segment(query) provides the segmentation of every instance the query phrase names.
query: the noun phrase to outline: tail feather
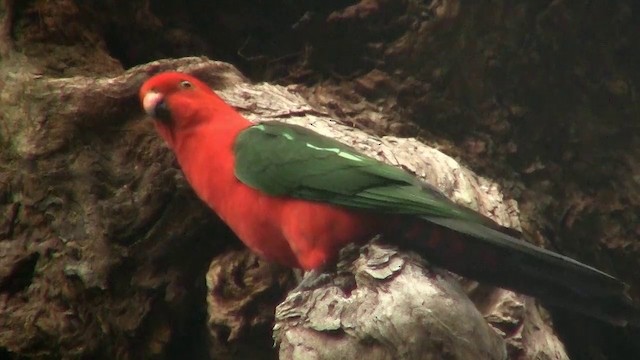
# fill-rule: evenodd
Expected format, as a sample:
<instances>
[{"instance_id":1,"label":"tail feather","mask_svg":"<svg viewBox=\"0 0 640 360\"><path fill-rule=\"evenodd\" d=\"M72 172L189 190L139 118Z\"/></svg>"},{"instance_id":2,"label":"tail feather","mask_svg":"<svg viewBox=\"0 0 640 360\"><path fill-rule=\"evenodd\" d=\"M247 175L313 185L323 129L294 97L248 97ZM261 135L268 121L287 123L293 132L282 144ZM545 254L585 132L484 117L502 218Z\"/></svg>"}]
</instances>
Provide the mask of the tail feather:
<instances>
[{"instance_id":1,"label":"tail feather","mask_svg":"<svg viewBox=\"0 0 640 360\"><path fill-rule=\"evenodd\" d=\"M464 220L438 217L423 217L427 222L421 223L429 237L426 241L422 238L418 240L414 229L405 244L412 249L420 252L431 262L464 276L535 297L548 304L564 308L620 325L631 324L640 327L640 310L634 305L626 294L627 286L616 278L585 264L531 244L483 224L469 222ZM428 222L438 226L429 226Z\"/></svg>"}]
</instances>

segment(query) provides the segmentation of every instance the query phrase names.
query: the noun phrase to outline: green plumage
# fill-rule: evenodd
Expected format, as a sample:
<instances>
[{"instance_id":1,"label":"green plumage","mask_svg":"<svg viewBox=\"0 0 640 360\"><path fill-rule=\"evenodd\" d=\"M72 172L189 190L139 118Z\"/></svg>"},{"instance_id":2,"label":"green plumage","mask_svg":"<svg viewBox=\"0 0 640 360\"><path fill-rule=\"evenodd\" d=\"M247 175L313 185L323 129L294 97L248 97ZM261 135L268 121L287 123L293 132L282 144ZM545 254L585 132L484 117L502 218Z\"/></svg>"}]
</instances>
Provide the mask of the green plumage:
<instances>
[{"instance_id":1,"label":"green plumage","mask_svg":"<svg viewBox=\"0 0 640 360\"><path fill-rule=\"evenodd\" d=\"M236 166L236 176L244 183L271 195L285 196L386 213L451 217L469 220L481 221L482 217L475 213L451 203L445 196L428 185L419 182L415 177L400 169L361 154L351 147L298 126L275 122L269 122L254 126L242 132L238 137L235 144Z\"/></svg>"},{"instance_id":2,"label":"green plumage","mask_svg":"<svg viewBox=\"0 0 640 360\"><path fill-rule=\"evenodd\" d=\"M414 216L466 235L471 249L488 249L495 254L500 254L502 264L508 270L499 275L500 269L490 269L470 254L466 264L452 269L462 274L489 281L501 278L500 282L508 287L553 300L555 293L574 287L576 296L611 297L618 301L625 285L608 274L569 258L533 245L509 235L493 221L465 207L455 204L435 188L418 180L407 172L364 155L346 145L299 126L275 122L269 122L252 126L239 134L234 144L235 164L235 175L243 183L267 194L327 203L366 211ZM542 285L537 289L529 289L523 279L538 279ZM429 257L438 263L438 254Z\"/></svg>"},{"instance_id":3,"label":"green plumage","mask_svg":"<svg viewBox=\"0 0 640 360\"><path fill-rule=\"evenodd\" d=\"M276 122L268 122L253 126L240 133L235 143L234 150L236 163L235 176L245 184L273 196L283 196L326 203L375 212L417 216L436 224L492 243L502 248L515 249L533 254L543 253L563 263L601 273L604 278L612 279L609 275L571 259L535 246L499 231L500 227L492 221L476 212L454 203L432 186L419 181L413 176L400 168L386 164L362 154L349 146L300 126Z\"/></svg>"}]
</instances>

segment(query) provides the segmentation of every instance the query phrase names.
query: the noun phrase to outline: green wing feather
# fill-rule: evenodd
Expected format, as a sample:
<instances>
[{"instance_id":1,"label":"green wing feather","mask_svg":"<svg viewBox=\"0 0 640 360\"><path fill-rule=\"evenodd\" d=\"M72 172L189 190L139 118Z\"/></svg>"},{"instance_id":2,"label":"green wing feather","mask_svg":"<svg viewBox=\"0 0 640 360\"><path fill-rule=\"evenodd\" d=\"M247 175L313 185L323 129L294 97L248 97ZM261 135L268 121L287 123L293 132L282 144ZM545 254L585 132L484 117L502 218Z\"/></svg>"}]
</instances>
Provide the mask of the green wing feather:
<instances>
[{"instance_id":1,"label":"green wing feather","mask_svg":"<svg viewBox=\"0 0 640 360\"><path fill-rule=\"evenodd\" d=\"M566 266L598 273L609 280L614 278L605 273L569 258L533 245L502 232L500 227L491 220L472 210L454 203L434 187L420 181L406 171L371 158L344 144L300 126L276 122L269 122L252 126L239 134L234 145L236 177L245 184L268 194L329 203L336 205L376 212L417 216L436 224L483 240L502 249L510 249L536 256L543 254Z\"/></svg>"},{"instance_id":2,"label":"green wing feather","mask_svg":"<svg viewBox=\"0 0 640 360\"><path fill-rule=\"evenodd\" d=\"M364 155L352 148L335 140L320 135L303 127L276 122L269 122L250 127L239 135L236 141L234 150L236 158L235 176L244 183L273 196L286 196L379 212L416 215L451 217L479 221L485 220L479 214L454 204L438 191L427 184L422 183L407 172Z\"/></svg>"},{"instance_id":3,"label":"green wing feather","mask_svg":"<svg viewBox=\"0 0 640 360\"><path fill-rule=\"evenodd\" d=\"M488 250L501 256L501 264L505 268L490 269L480 260L471 258L451 269L464 275L498 283L519 291L544 298L561 306L573 308L575 302L585 302L584 308L574 310L612 321L626 317L631 310L636 321L640 322L640 313L629 303L624 291L625 285L608 274L569 258L533 245L509 235L493 221L472 210L454 203L435 188L418 180L413 176L399 168L381 162L360 153L351 147L302 127L276 122L269 122L252 126L240 133L234 145L236 177L245 184L273 196L283 196L327 203L357 209L381 213L412 215L446 228L468 235L467 241L471 241L471 248ZM602 308L603 303L608 304L607 309Z\"/></svg>"}]
</instances>

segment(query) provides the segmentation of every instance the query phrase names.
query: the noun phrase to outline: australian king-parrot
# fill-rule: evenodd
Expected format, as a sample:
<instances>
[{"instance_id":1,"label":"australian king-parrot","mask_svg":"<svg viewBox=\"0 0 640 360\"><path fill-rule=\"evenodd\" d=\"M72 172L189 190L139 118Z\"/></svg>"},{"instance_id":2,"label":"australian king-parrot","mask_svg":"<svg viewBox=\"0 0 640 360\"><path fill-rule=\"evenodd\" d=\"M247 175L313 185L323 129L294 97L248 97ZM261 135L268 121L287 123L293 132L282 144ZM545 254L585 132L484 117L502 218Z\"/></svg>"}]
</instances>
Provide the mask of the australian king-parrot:
<instances>
[{"instance_id":1,"label":"australian king-parrot","mask_svg":"<svg viewBox=\"0 0 640 360\"><path fill-rule=\"evenodd\" d=\"M513 236L487 217L453 202L435 188L399 168L381 162L360 153L351 147L302 127L278 122L252 123L227 104L203 82L187 74L176 72L164 72L151 77L141 87L139 94L144 111L154 119L155 128L174 153L187 180L196 193L235 233L251 250L270 261L307 270L321 268L334 260L342 247L351 242L364 242L379 234L400 247L417 252L434 264L476 280L537 297L541 300L614 322L623 323L631 306L625 292L626 285L608 274L569 258L533 245Z\"/></svg>"}]
</instances>

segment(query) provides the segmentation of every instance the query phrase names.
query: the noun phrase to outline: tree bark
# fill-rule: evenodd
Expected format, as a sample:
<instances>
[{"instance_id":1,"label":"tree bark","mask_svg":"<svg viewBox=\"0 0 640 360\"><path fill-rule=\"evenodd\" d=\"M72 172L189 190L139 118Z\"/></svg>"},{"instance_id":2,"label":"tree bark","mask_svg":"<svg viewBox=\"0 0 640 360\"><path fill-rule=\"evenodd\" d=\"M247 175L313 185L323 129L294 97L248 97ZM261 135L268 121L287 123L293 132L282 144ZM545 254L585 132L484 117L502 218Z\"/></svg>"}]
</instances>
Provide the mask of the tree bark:
<instances>
[{"instance_id":1,"label":"tree bark","mask_svg":"<svg viewBox=\"0 0 640 360\"><path fill-rule=\"evenodd\" d=\"M168 153L140 112L136 92L143 79L160 70L180 68L202 77L249 118L303 123L391 163L402 166L440 187L457 201L491 215L507 226L521 227L528 238L615 274L630 283L637 299L640 250L637 227L640 202L637 177L640 155L638 91L638 6L633 0L581 2L558 1L525 3L394 0L367 0L349 3L281 3L278 7L262 2L165 1L95 2L33 0L24 2L4 1L0 4L0 330L0 356L28 358L142 358L277 356L270 339L274 307L294 285L290 271L269 266L244 252L227 229L194 197ZM634 358L640 356L636 330L614 328L551 308L552 319L519 295L462 282L480 312L505 340L510 358L564 357L563 343L572 358ZM292 333L326 341L320 324L295 321L278 315L282 354L295 354ZM381 296L379 289L402 280L403 271L374 285L367 280L366 257L360 263L346 262L342 275L357 285L354 292ZM251 79L269 81L253 84L231 66L197 57L150 63L154 59L203 54L232 63ZM357 346L362 330L332 336L331 342ZM439 291L446 287L428 266L420 283ZM298 294L313 303L313 293L338 294L335 284ZM476 351L491 349L492 336L481 332ZM433 148L451 155L484 176L479 178ZM460 292L442 293L459 304L469 304ZM395 354L390 347L370 344L383 357ZM461 313L478 320L476 310L461 305ZM425 266L398 255L409 268ZM350 303L352 311L367 308Z\"/></svg>"}]
</instances>

